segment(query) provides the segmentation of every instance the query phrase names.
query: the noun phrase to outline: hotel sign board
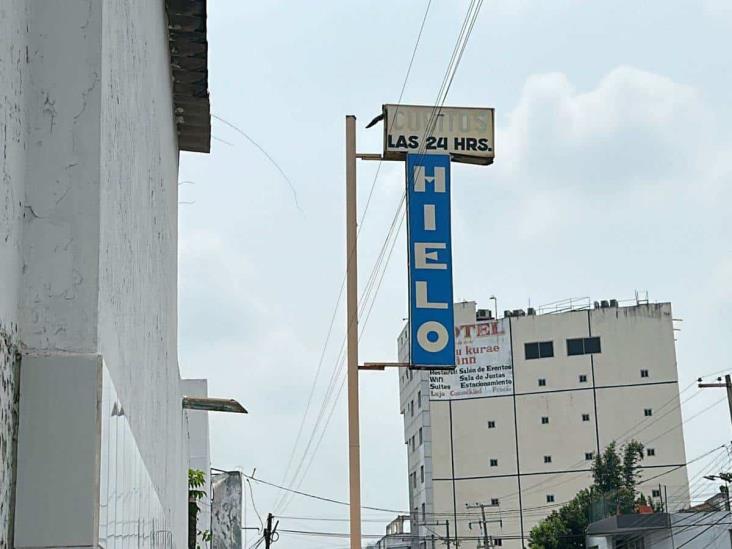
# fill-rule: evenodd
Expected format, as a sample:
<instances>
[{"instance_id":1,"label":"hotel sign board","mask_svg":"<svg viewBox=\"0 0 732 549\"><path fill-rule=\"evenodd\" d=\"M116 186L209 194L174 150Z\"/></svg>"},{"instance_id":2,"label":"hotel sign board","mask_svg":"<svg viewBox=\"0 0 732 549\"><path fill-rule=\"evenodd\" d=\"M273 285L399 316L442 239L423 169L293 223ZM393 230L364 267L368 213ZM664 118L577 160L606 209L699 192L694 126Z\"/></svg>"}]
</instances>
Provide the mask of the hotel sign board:
<instances>
[{"instance_id":1,"label":"hotel sign board","mask_svg":"<svg viewBox=\"0 0 732 549\"><path fill-rule=\"evenodd\" d=\"M383 106L384 128L384 145L383 158L387 160L404 160L408 153L441 154L449 154L453 162L458 162L485 165L492 164L495 155L494 144L494 108L441 107L387 104Z\"/></svg>"}]
</instances>

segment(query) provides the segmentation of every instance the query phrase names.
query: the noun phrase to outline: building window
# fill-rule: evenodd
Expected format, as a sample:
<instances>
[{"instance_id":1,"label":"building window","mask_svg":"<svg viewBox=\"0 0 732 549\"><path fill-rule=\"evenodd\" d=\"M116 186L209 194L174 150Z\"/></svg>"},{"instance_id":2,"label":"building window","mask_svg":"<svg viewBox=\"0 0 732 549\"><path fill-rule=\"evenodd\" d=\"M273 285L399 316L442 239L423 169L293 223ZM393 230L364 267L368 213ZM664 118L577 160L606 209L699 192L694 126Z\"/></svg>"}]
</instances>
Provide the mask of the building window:
<instances>
[{"instance_id":1,"label":"building window","mask_svg":"<svg viewBox=\"0 0 732 549\"><path fill-rule=\"evenodd\" d=\"M539 342L525 343L525 357L527 360L543 358L549 358L554 356L553 341L545 341L543 342Z\"/></svg>"},{"instance_id":2,"label":"building window","mask_svg":"<svg viewBox=\"0 0 732 549\"><path fill-rule=\"evenodd\" d=\"M588 461L593 460L594 456L593 452L586 452L585 455L585 460Z\"/></svg>"},{"instance_id":3,"label":"building window","mask_svg":"<svg viewBox=\"0 0 732 549\"><path fill-rule=\"evenodd\" d=\"M538 386L542 387L545 386L546 386L546 379L544 378L539 378L538 381Z\"/></svg>"},{"instance_id":4,"label":"building window","mask_svg":"<svg viewBox=\"0 0 732 549\"><path fill-rule=\"evenodd\" d=\"M555 500L555 496L552 494L547 494L546 497L546 502L549 503L553 503Z\"/></svg>"},{"instance_id":5,"label":"building window","mask_svg":"<svg viewBox=\"0 0 732 549\"><path fill-rule=\"evenodd\" d=\"M552 461L552 457L549 455L545 455L544 458L544 462L545 464L553 462Z\"/></svg>"},{"instance_id":6,"label":"building window","mask_svg":"<svg viewBox=\"0 0 732 549\"><path fill-rule=\"evenodd\" d=\"M496 546L502 546L502 539L500 538L493 538L493 545Z\"/></svg>"},{"instance_id":7,"label":"building window","mask_svg":"<svg viewBox=\"0 0 732 549\"><path fill-rule=\"evenodd\" d=\"M655 498L659 498L661 497L661 493L660 489L653 489L652 492L652 497Z\"/></svg>"},{"instance_id":8,"label":"building window","mask_svg":"<svg viewBox=\"0 0 732 549\"><path fill-rule=\"evenodd\" d=\"M425 503L423 503L421 504L422 516L422 521L424 522L426 518L426 508Z\"/></svg>"},{"instance_id":9,"label":"building window","mask_svg":"<svg viewBox=\"0 0 732 549\"><path fill-rule=\"evenodd\" d=\"M544 415L541 419L541 423L544 424L549 424L549 417L545 416Z\"/></svg>"},{"instance_id":10,"label":"building window","mask_svg":"<svg viewBox=\"0 0 732 549\"><path fill-rule=\"evenodd\" d=\"M411 480L412 480L412 484L413 488L416 488L416 473L414 472L410 474Z\"/></svg>"},{"instance_id":11,"label":"building window","mask_svg":"<svg viewBox=\"0 0 732 549\"><path fill-rule=\"evenodd\" d=\"M601 351L600 337L589 337L587 338L575 338L566 340L567 348L567 356L573 356L587 354L594 354L602 352Z\"/></svg>"},{"instance_id":12,"label":"building window","mask_svg":"<svg viewBox=\"0 0 732 549\"><path fill-rule=\"evenodd\" d=\"M419 445L421 446L423 443L423 430L421 426L419 429Z\"/></svg>"},{"instance_id":13,"label":"building window","mask_svg":"<svg viewBox=\"0 0 732 549\"><path fill-rule=\"evenodd\" d=\"M421 465L420 468L420 479L421 483L424 483L424 465Z\"/></svg>"},{"instance_id":14,"label":"building window","mask_svg":"<svg viewBox=\"0 0 732 549\"><path fill-rule=\"evenodd\" d=\"M495 421L490 420L486 423L488 423L488 428L491 429L495 428Z\"/></svg>"},{"instance_id":15,"label":"building window","mask_svg":"<svg viewBox=\"0 0 732 549\"><path fill-rule=\"evenodd\" d=\"M418 408L421 408L422 406L422 395L421 391L422 390L418 391L417 400L417 404Z\"/></svg>"},{"instance_id":16,"label":"building window","mask_svg":"<svg viewBox=\"0 0 732 549\"><path fill-rule=\"evenodd\" d=\"M646 452L648 457L652 457L655 456L655 449L653 448L647 448Z\"/></svg>"},{"instance_id":17,"label":"building window","mask_svg":"<svg viewBox=\"0 0 732 549\"><path fill-rule=\"evenodd\" d=\"M416 448L415 443L415 439L414 434L411 438L411 444L412 450L413 452Z\"/></svg>"},{"instance_id":18,"label":"building window","mask_svg":"<svg viewBox=\"0 0 732 549\"><path fill-rule=\"evenodd\" d=\"M652 410L653 409L647 408L645 409L644 410L644 416L646 417L650 417L653 415Z\"/></svg>"},{"instance_id":19,"label":"building window","mask_svg":"<svg viewBox=\"0 0 732 549\"><path fill-rule=\"evenodd\" d=\"M641 378L648 378L649 376L649 370L647 369L641 369L640 372Z\"/></svg>"},{"instance_id":20,"label":"building window","mask_svg":"<svg viewBox=\"0 0 732 549\"><path fill-rule=\"evenodd\" d=\"M579 374L579 382L582 383L586 383L587 381L587 377L585 374L581 374L580 376Z\"/></svg>"},{"instance_id":21,"label":"building window","mask_svg":"<svg viewBox=\"0 0 732 549\"><path fill-rule=\"evenodd\" d=\"M414 400L411 400L410 403L410 411L412 418L414 415Z\"/></svg>"},{"instance_id":22,"label":"building window","mask_svg":"<svg viewBox=\"0 0 732 549\"><path fill-rule=\"evenodd\" d=\"M498 465L498 461L497 459L491 458L490 461L490 466L493 467L497 467Z\"/></svg>"},{"instance_id":23,"label":"building window","mask_svg":"<svg viewBox=\"0 0 732 549\"><path fill-rule=\"evenodd\" d=\"M585 422L589 422L590 420L590 414L582 414L582 421Z\"/></svg>"},{"instance_id":24,"label":"building window","mask_svg":"<svg viewBox=\"0 0 732 549\"><path fill-rule=\"evenodd\" d=\"M499 500L498 498L491 498L491 506L498 506L500 505Z\"/></svg>"}]
</instances>

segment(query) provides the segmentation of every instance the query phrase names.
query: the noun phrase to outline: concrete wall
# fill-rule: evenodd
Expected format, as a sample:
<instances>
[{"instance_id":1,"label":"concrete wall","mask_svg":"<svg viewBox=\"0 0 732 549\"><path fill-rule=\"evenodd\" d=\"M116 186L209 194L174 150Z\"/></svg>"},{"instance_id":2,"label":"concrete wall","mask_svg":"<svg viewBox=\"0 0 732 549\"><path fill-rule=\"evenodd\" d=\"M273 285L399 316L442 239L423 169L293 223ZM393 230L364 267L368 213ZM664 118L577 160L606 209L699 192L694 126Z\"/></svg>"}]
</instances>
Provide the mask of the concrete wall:
<instances>
[{"instance_id":1,"label":"concrete wall","mask_svg":"<svg viewBox=\"0 0 732 549\"><path fill-rule=\"evenodd\" d=\"M108 366L144 459L162 500L170 511L169 522L185 533L187 490L187 451L169 451L184 448L179 370L177 360L177 170L178 152L173 113L167 31L163 2L146 0L103 0L101 23L102 38L100 84L101 119L98 335L99 350Z\"/></svg>"},{"instance_id":2,"label":"concrete wall","mask_svg":"<svg viewBox=\"0 0 732 549\"><path fill-rule=\"evenodd\" d=\"M204 489L208 495L199 502L200 513L199 511L197 529L201 531L211 530L211 499L212 495L211 484L211 470L209 427L209 412L197 410L185 410L185 415L187 431L187 437L189 442L188 467L192 469L203 471L206 479ZM183 379L182 384L182 393L186 396L208 397L208 384L206 379ZM209 542L198 541L201 547L210 547Z\"/></svg>"},{"instance_id":3,"label":"concrete wall","mask_svg":"<svg viewBox=\"0 0 732 549\"><path fill-rule=\"evenodd\" d=\"M185 547L187 496L187 450L177 360L177 138L174 126L167 28L163 1L66 0L59 2L4 0L0 5L0 458L0 549L9 545L19 378L15 347L21 347L26 356L57 357L60 365L69 354L100 355L110 371L136 442L180 547Z\"/></svg>"},{"instance_id":4,"label":"concrete wall","mask_svg":"<svg viewBox=\"0 0 732 549\"><path fill-rule=\"evenodd\" d=\"M14 502L19 381L18 338L18 299L22 267L22 227L25 175L26 121L24 95L28 83L27 36L26 28L28 19L26 0L5 0L0 7L0 549L10 548L13 534Z\"/></svg>"}]
</instances>

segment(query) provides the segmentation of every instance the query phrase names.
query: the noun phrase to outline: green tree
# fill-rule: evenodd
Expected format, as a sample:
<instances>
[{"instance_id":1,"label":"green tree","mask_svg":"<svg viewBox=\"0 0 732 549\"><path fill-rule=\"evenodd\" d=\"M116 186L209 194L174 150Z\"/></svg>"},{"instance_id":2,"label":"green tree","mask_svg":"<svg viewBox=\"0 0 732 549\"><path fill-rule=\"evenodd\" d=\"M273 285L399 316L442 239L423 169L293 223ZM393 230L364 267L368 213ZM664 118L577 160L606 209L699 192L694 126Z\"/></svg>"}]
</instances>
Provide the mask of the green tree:
<instances>
[{"instance_id":1,"label":"green tree","mask_svg":"<svg viewBox=\"0 0 732 549\"><path fill-rule=\"evenodd\" d=\"M205 484L205 475L203 471L194 469L189 469L188 474L189 498L189 539L188 541L189 549L198 549L197 538L200 537L202 541L210 541L211 537L210 530L202 531L197 529L197 525L198 515L200 511L199 501L206 497L206 492L202 489Z\"/></svg>"},{"instance_id":2,"label":"green tree","mask_svg":"<svg viewBox=\"0 0 732 549\"><path fill-rule=\"evenodd\" d=\"M585 532L590 520L593 508L599 505L604 516L634 512L642 497L638 495L637 490L640 474L640 464L644 456L644 446L634 439L621 448L614 441L608 445L603 452L595 457L592 468L593 484L590 488L582 490L571 500L553 512L531 530L529 540L530 547L537 549L585 549Z\"/></svg>"}]
</instances>

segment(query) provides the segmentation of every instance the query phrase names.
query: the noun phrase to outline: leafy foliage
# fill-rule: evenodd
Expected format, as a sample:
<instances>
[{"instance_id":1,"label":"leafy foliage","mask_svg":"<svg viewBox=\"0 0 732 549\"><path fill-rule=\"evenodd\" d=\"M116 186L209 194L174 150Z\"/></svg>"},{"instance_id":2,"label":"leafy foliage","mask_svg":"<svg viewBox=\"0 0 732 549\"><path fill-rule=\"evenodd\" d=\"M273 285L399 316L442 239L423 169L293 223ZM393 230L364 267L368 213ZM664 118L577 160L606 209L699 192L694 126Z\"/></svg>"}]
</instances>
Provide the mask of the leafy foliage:
<instances>
[{"instance_id":1,"label":"leafy foliage","mask_svg":"<svg viewBox=\"0 0 732 549\"><path fill-rule=\"evenodd\" d=\"M189 469L188 474L189 498L189 549L201 549L197 542L197 537L200 537L202 541L206 542L211 540L211 532L207 530L203 531L197 529L197 525L198 515L201 509L198 502L207 496L205 491L201 489L205 486L206 480L205 474L202 470Z\"/></svg>"},{"instance_id":2,"label":"leafy foliage","mask_svg":"<svg viewBox=\"0 0 732 549\"><path fill-rule=\"evenodd\" d=\"M614 442L610 443L603 452L595 457L592 468L593 484L590 488L582 490L571 500L553 512L531 530L529 541L530 547L537 549L585 549L585 531L590 522L593 509L599 507L603 516L634 512L638 505L647 503L644 496L637 494L637 485L640 479L640 464L644 456L644 447L640 442L633 440L621 448Z\"/></svg>"}]
</instances>

